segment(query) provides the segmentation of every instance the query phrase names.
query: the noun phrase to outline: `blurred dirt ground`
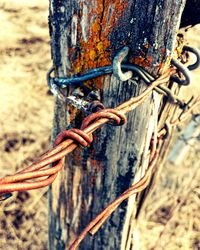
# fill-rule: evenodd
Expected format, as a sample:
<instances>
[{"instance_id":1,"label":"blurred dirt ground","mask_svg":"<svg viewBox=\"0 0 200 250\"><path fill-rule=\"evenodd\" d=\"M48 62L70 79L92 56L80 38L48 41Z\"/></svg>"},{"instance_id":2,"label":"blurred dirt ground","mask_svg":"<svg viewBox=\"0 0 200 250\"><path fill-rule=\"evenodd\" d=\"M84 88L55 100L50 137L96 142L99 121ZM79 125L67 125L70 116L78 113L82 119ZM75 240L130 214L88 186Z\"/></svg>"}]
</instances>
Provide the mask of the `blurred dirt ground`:
<instances>
[{"instance_id":1,"label":"blurred dirt ground","mask_svg":"<svg viewBox=\"0 0 200 250\"><path fill-rule=\"evenodd\" d=\"M0 38L0 76L1 80L0 87L0 176L8 175L30 163L38 156L49 148L53 113L53 97L48 92L45 75L51 64L49 38L47 21L48 13L48 1L44 0L2 0L0 4L0 21L1 25ZM175 164L168 162L164 167L156 188L147 201L143 212L140 216L138 227L139 232L139 249L149 250L154 249L168 249L172 250L181 249L200 249L200 172L199 168L200 148L200 142L195 140L180 162ZM0 249L13 250L47 250L47 188L33 191L20 193L0 204ZM192 46L200 47L200 25L186 32L186 37ZM198 93L200 89L198 84L199 72L193 74L193 84L189 91L183 88L184 96Z\"/></svg>"},{"instance_id":2,"label":"blurred dirt ground","mask_svg":"<svg viewBox=\"0 0 200 250\"><path fill-rule=\"evenodd\" d=\"M6 0L0 2L0 24L1 22L0 51L1 58L0 65L0 75L1 79L0 88L0 124L1 128L0 135L0 175L4 176L32 162L35 158L48 149L51 133L53 109L53 97L48 95L48 89L46 83L46 72L49 68L51 64L50 59L50 52L48 28L47 22L48 14L48 1L21 1ZM1 204L0 217L0 249L14 250L17 249L38 249L47 249L47 197L46 193L47 189L33 191L17 194L7 202Z\"/></svg>"}]
</instances>

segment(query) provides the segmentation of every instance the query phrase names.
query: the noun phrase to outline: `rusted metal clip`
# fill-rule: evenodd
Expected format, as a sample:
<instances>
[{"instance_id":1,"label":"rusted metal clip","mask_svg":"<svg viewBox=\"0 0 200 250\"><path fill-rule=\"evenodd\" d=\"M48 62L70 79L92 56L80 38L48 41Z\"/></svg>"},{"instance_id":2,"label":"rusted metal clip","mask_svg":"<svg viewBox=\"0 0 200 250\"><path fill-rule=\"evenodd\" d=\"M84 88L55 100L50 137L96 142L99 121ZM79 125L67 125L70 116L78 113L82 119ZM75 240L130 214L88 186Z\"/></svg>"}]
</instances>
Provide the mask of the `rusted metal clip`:
<instances>
[{"instance_id":1,"label":"rusted metal clip","mask_svg":"<svg viewBox=\"0 0 200 250\"><path fill-rule=\"evenodd\" d=\"M115 56L113 61L113 65L101 67L89 70L85 73L81 75L70 78L62 77L64 78L52 78L51 74L54 70L53 66L48 72L47 75L47 81L50 88L53 94L66 103L67 103L88 114L88 107L91 99L84 95L80 98L73 94L67 97L63 95L61 88L66 88L64 87L73 85L75 88L74 92L79 89L75 87L81 86L81 82L98 77L102 75L109 74L113 73L116 77L118 79L122 81L126 81L132 78L133 72L141 78L146 84L150 84L156 79L145 70L141 67L137 65L131 64L122 64L122 62L126 57L128 55L129 49L128 47L124 47L123 49L119 51L117 55ZM185 67L176 59L172 59L172 64L178 68L184 76L186 78L183 80L176 76L172 76L172 80L182 85L188 85L190 81L189 70ZM183 108L186 104L168 88L164 86L159 86L155 87L156 91L169 97L169 100ZM190 65L190 67L195 68L197 67L197 61L194 65ZM184 48L188 50L193 51L191 48L186 47ZM93 98L92 101L100 99L98 98ZM129 70L124 73L123 74L122 70ZM193 53L197 53L196 51Z\"/></svg>"}]
</instances>

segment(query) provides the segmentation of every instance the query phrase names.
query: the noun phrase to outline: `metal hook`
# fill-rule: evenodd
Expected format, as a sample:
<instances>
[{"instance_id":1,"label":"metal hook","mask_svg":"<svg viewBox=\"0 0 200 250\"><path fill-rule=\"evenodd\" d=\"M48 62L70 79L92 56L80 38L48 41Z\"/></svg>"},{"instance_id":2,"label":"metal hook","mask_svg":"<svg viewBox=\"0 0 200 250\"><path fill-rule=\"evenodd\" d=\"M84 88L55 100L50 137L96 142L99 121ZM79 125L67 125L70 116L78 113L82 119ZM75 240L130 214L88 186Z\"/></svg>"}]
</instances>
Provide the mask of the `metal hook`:
<instances>
[{"instance_id":1,"label":"metal hook","mask_svg":"<svg viewBox=\"0 0 200 250\"><path fill-rule=\"evenodd\" d=\"M184 65L176 59L173 58L171 61L172 66L173 65L184 75L185 79L183 80L182 80L178 77L173 75L172 77L171 75L171 80L175 82L176 82L181 85L185 85L185 86L190 84L190 72L188 68L186 67L184 67Z\"/></svg>"},{"instance_id":2,"label":"metal hook","mask_svg":"<svg viewBox=\"0 0 200 250\"><path fill-rule=\"evenodd\" d=\"M114 57L113 64L113 73L114 75L118 80L125 81L129 80L132 76L132 71L128 71L124 73L122 72L121 65L122 62L128 54L129 50L129 47L125 46L127 47L125 47Z\"/></svg>"},{"instance_id":3,"label":"metal hook","mask_svg":"<svg viewBox=\"0 0 200 250\"><path fill-rule=\"evenodd\" d=\"M57 85L56 85L51 77L51 73L54 71L54 67L51 67L48 71L46 76L47 82L51 92L52 92L54 96L58 97L60 100L65 101L65 97L64 96L59 89Z\"/></svg>"},{"instance_id":4,"label":"metal hook","mask_svg":"<svg viewBox=\"0 0 200 250\"><path fill-rule=\"evenodd\" d=\"M53 65L47 72L46 77L47 83L50 88L52 86L50 85L51 83L51 74L54 70L54 69Z\"/></svg>"},{"instance_id":5,"label":"metal hook","mask_svg":"<svg viewBox=\"0 0 200 250\"><path fill-rule=\"evenodd\" d=\"M186 51L193 53L196 57L196 61L195 63L190 65L187 67L189 70L193 70L198 68L200 65L200 53L198 49L188 46L185 45L183 48L183 52Z\"/></svg>"}]
</instances>

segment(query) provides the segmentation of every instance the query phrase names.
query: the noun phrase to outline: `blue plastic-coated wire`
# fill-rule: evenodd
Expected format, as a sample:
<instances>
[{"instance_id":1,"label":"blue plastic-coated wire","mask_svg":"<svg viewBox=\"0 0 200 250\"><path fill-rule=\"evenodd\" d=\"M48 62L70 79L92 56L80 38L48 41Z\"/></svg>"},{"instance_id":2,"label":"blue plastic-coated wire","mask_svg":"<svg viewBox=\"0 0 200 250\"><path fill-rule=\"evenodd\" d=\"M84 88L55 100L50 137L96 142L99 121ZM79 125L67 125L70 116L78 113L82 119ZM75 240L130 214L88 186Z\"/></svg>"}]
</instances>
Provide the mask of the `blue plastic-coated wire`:
<instances>
[{"instance_id":1,"label":"blue plastic-coated wire","mask_svg":"<svg viewBox=\"0 0 200 250\"><path fill-rule=\"evenodd\" d=\"M80 85L81 83L82 82L93 79L99 77L103 75L111 74L113 73L113 69L112 65L108 66L105 66L97 68L90 70L83 74L78 76L79 75L74 76L71 78L64 77L54 78L49 78L49 81L53 81L57 86L62 88L73 85L75 87ZM138 65L132 64L121 64L121 68L124 70L130 70L134 73L135 73L140 77L143 79L146 84L150 84L151 82L148 78L144 73L144 69L142 72L141 69Z\"/></svg>"},{"instance_id":2,"label":"blue plastic-coated wire","mask_svg":"<svg viewBox=\"0 0 200 250\"><path fill-rule=\"evenodd\" d=\"M128 53L129 49L128 47L124 47L115 57L112 65L95 68L87 71L87 72L80 75L76 75L70 78L66 77L59 77L52 78L51 75L54 69L52 67L49 71L47 75L47 80L50 87L54 91L56 95L59 95L59 88L65 88L69 86L77 87L82 85L84 81L90 80L101 76L114 73L115 76L120 80L124 81L128 80L133 73L140 77L146 84L149 84L156 79L148 73L144 68L135 64L126 64L122 63ZM175 59L171 59L171 64L175 66L184 76L185 79L181 79L177 76L171 76L171 80L181 85L188 85L190 82L190 76L189 71L197 68L200 64L200 56L198 50L189 46L184 46L182 51L188 51L196 55L196 62L193 64L188 66L188 68L184 67L185 66ZM124 70L125 72L121 71Z\"/></svg>"}]
</instances>

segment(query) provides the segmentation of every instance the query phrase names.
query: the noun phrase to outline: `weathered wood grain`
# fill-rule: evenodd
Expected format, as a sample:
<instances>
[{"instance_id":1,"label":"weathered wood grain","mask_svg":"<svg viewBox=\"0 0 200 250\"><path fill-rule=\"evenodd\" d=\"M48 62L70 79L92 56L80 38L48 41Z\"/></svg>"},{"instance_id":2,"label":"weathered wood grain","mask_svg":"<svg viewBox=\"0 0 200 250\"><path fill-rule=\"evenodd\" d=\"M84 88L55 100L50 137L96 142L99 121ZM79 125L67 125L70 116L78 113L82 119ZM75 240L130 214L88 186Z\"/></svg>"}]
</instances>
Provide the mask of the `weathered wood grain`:
<instances>
[{"instance_id":1,"label":"weathered wood grain","mask_svg":"<svg viewBox=\"0 0 200 250\"><path fill-rule=\"evenodd\" d=\"M91 68L111 64L114 56L125 45L130 47L131 51L128 61L140 64L152 73L156 74L168 66L175 44L175 39L185 0L151 0L147 1L137 0L128 1L122 0L92 0L87 1L81 0L51 0L49 22L53 63L58 76L70 76L78 73L82 73ZM66 157L66 165L50 189L49 196L49 250L66 249L74 239L88 223L92 219L109 203L130 186L139 167L142 157L152 109L151 97L145 103L129 114L127 123L121 127L113 127L108 125L96 132L94 142L90 149L78 149L73 153ZM136 207L135 203L128 206L126 201L116 211L93 238L88 236L81 245L80 249L93 249L97 250L104 249L130 249L132 245L131 235L132 237L131 224L132 212ZM128 82L120 82L113 76L105 76L85 83L89 88L99 90L102 102L108 107L113 107L133 96L137 95L146 87L141 80L136 86ZM84 115L56 99L55 108L53 140L60 131L73 126L79 126ZM66 95L72 92L74 88L66 89Z\"/></svg>"}]
</instances>

